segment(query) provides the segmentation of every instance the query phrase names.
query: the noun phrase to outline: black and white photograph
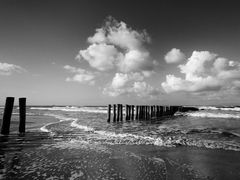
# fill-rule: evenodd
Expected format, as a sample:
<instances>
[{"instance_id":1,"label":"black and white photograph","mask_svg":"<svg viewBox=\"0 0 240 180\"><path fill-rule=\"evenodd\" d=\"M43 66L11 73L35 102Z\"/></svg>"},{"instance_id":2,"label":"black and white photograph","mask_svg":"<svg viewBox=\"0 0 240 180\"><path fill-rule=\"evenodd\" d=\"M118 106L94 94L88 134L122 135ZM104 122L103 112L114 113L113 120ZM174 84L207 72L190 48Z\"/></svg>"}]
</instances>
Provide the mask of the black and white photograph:
<instances>
[{"instance_id":1,"label":"black and white photograph","mask_svg":"<svg viewBox=\"0 0 240 180\"><path fill-rule=\"evenodd\" d=\"M0 180L240 180L240 4L236 1L226 0L79 0L0 0Z\"/></svg>"}]
</instances>

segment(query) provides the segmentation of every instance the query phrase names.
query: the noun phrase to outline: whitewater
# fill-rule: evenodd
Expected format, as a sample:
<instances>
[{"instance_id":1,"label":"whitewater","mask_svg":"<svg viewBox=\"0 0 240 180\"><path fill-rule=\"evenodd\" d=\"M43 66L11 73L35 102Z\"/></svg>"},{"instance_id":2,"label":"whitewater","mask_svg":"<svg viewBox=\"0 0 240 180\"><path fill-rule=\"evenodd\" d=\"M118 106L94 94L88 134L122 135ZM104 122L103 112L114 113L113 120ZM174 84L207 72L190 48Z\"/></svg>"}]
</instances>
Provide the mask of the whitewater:
<instances>
[{"instance_id":1,"label":"whitewater","mask_svg":"<svg viewBox=\"0 0 240 180\"><path fill-rule=\"evenodd\" d=\"M198 107L200 111L182 113L178 112L173 116L166 117L153 121L138 121L115 123L107 123L107 107L101 106L88 107L84 106L80 107L74 106L62 106L42 107L29 107L30 113L41 114L47 117L51 117L57 119L58 121L48 123L39 128L41 131L59 135L60 134L72 134L72 139L81 141L96 142L103 144L116 145L116 144L139 145L149 145L170 147L183 146L204 147L204 148L240 151L240 114L239 107L225 107L203 106Z\"/></svg>"}]
</instances>

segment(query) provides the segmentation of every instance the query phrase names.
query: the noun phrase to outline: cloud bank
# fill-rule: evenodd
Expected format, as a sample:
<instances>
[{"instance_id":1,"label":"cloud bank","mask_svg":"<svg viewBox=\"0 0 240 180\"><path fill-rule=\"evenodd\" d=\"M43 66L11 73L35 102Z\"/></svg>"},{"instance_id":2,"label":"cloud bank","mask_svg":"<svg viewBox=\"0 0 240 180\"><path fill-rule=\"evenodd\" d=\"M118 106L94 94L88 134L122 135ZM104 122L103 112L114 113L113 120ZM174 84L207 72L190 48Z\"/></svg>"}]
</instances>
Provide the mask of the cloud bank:
<instances>
[{"instance_id":1,"label":"cloud bank","mask_svg":"<svg viewBox=\"0 0 240 180\"><path fill-rule=\"evenodd\" d=\"M175 75L169 74L166 77L166 81L161 84L163 89L168 93L179 91L195 92L212 91L216 91L230 89L236 89L240 83L240 63L235 61L228 60L227 58L221 57L214 53L207 51L194 51L191 56L186 63L178 66L181 73L186 76L184 78L180 77L176 77Z\"/></svg>"},{"instance_id":2,"label":"cloud bank","mask_svg":"<svg viewBox=\"0 0 240 180\"><path fill-rule=\"evenodd\" d=\"M5 63L1 63L0 61L0 75L3 75L8 76L15 72L20 73L27 71L21 67L17 65Z\"/></svg>"}]
</instances>

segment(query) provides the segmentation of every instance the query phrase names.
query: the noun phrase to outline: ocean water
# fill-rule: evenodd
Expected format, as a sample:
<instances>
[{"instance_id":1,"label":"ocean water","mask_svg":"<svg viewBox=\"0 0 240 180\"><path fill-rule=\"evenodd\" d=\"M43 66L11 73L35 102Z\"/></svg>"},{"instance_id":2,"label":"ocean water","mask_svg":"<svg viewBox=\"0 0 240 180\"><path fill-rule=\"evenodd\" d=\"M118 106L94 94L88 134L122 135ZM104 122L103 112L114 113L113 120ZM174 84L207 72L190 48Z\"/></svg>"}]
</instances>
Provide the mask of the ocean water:
<instances>
[{"instance_id":1,"label":"ocean water","mask_svg":"<svg viewBox=\"0 0 240 180\"><path fill-rule=\"evenodd\" d=\"M187 146L192 146L239 151L240 151L240 107L225 107L199 106L200 111L181 113L177 113L173 116L167 117L163 117L157 120L139 121L127 121L112 123L107 123L107 107L97 107L55 106L31 106L27 108L27 131L34 132L36 131L47 132L53 136L66 135L76 139L81 139L90 142L99 142L103 144L124 144L129 145L138 144L172 147L180 145ZM18 123L18 108L14 108L12 120L11 131L16 132ZM3 115L3 108L0 108L0 115Z\"/></svg>"},{"instance_id":2,"label":"ocean water","mask_svg":"<svg viewBox=\"0 0 240 180\"><path fill-rule=\"evenodd\" d=\"M240 107L227 107L199 106L200 111L182 113L178 112L173 116L165 117L156 120L140 121L127 121L112 123L107 123L107 107L65 106L29 106L27 109L27 130L30 135L25 137L27 143L21 144L21 153L20 157L25 156L26 161L24 167L31 162L31 166L34 158L46 150L45 155L38 157L37 162L42 162L41 166L43 166L45 157L49 155L50 149L71 150L71 153L65 155L66 158L71 154L78 153L80 148L82 156L84 147L88 152L92 151L110 156L109 153L115 158L116 150L112 151L111 147L123 147L134 148L130 155L124 150L125 156L120 158L122 162L123 157L127 161L133 157L139 160L146 151L151 152L151 163L156 161L161 165L166 161L154 155L160 152L158 148L163 149L167 149L167 156L173 150L178 147L187 148L199 148L207 150L215 150L219 152L226 152L237 153L239 159L240 143ZM14 108L11 127L12 134L17 133L18 121L18 109ZM6 151L10 150L17 151L13 146L0 146L0 152L4 151L4 153L0 153L0 160L3 163L9 160L6 156ZM41 134L40 138L42 141L35 146L41 145L41 147L33 150L22 150L22 147L29 147L34 142L37 133ZM29 179L36 176L37 169L32 170L29 166L29 169L21 170L23 178ZM108 179L128 179L128 178L119 178L122 176L113 172L103 176L104 178ZM84 176L84 171L75 171L70 172L71 178ZM6 172L11 171L0 167L0 177L6 177ZM47 170L50 165L54 166L58 163L59 159L50 162L50 156L45 163L49 162ZM194 172L194 178L192 176L188 179L201 179L197 175L202 174ZM159 177L153 178L157 174L167 174L162 172L160 173L152 173L155 174L148 177L151 179L159 179ZM234 177L240 177L239 171L235 168ZM54 173L51 170L50 177L54 178L57 173L55 168ZM192 167L188 167L185 163L184 168L192 171ZM170 162L175 158L166 160L173 166L175 164ZM88 153L86 162L91 161ZM0 116L2 116L3 108L0 108ZM130 179L140 179L135 173L135 177ZM16 177L7 173L9 177ZM131 175L124 174L124 177L127 177ZM140 169L143 167L148 168L142 164ZM111 159L109 156L103 159ZM38 176L43 178L42 173ZM21 173L16 169L17 174ZM212 175L216 178L216 173ZM211 175L209 172L204 174ZM102 174L99 169L98 173ZM157 149L159 151L152 152ZM209 179L205 175L205 179ZM174 177L167 179L175 179ZM51 143L48 142L51 138ZM149 156L149 155L143 157L145 158ZM111 162L104 162L108 164Z\"/></svg>"}]
</instances>

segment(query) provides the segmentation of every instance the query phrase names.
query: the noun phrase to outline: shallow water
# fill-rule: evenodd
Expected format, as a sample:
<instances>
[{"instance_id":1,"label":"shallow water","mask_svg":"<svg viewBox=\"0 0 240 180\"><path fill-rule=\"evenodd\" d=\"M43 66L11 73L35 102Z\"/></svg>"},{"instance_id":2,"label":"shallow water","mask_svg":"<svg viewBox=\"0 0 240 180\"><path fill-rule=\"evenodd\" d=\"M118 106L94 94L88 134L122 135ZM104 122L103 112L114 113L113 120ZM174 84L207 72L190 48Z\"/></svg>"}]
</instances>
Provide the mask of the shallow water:
<instances>
[{"instance_id":1,"label":"shallow water","mask_svg":"<svg viewBox=\"0 0 240 180\"><path fill-rule=\"evenodd\" d=\"M0 156L1 162L0 178L16 178L19 174L22 179L47 178L61 177L63 179L69 178L76 179L95 179L98 177L100 179L178 179L182 177L185 179L209 179L209 177L220 179L223 177L239 178L240 156L240 118L239 120L240 112L236 107L226 109L203 107L201 111L184 113L180 113L172 117L164 117L158 120L146 121L136 121L112 123L107 123L107 111L106 107L27 107L27 126L28 132L25 136L19 137L15 132L17 131L18 109L14 109L13 122L11 129L14 134L8 137L1 136ZM209 167L214 170L208 171L205 167ZM74 167L68 167L68 164L74 164ZM229 168L223 168L226 164Z\"/></svg>"}]
</instances>

